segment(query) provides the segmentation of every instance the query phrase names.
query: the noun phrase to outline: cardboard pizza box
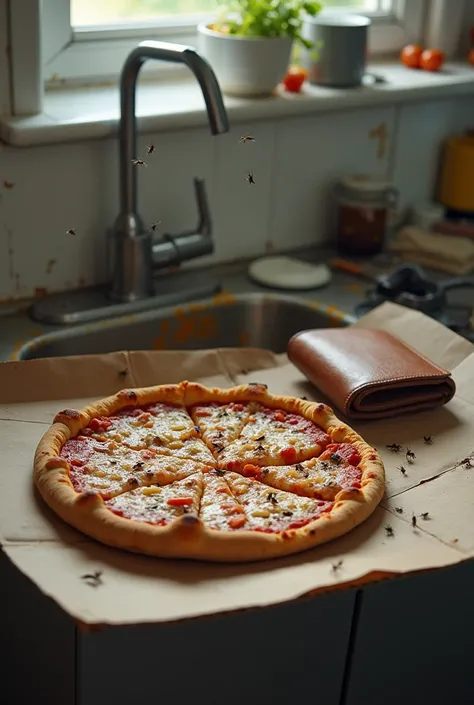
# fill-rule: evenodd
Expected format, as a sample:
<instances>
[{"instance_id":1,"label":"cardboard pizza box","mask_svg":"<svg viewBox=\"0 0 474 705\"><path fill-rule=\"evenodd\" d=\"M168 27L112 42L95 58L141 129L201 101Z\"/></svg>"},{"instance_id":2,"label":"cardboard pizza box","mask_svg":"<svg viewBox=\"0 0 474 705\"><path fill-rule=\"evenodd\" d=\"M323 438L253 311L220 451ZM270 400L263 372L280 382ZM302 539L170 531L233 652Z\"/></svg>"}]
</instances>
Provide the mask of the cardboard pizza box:
<instances>
[{"instance_id":1,"label":"cardboard pizza box","mask_svg":"<svg viewBox=\"0 0 474 705\"><path fill-rule=\"evenodd\" d=\"M0 583L6 608L0 611L0 632L8 642L6 670L10 675L11 702L29 702L41 692L41 702L80 705L138 702L161 698L183 703L192 698L198 703L288 703L293 701L295 682L299 692L310 692L318 672L318 697L329 705L340 703L350 691L349 665L355 641L354 614L359 615L362 586L408 574L419 574L464 563L474 555L474 532L471 519L474 496L474 473L467 459L474 454L474 346L428 317L392 304L385 304L355 324L390 330L440 365L452 370L459 391L447 407L415 416L353 425L380 452L386 465L387 489L385 500L364 524L337 540L293 557L245 565L227 565L158 559L135 555L100 545L62 522L46 507L33 488L31 476L33 451L57 410L66 406L79 408L92 400L117 392L124 384L119 372L128 369L127 387L144 386L188 379L225 387L252 381L266 383L272 392L318 399L318 393L285 357L261 350L233 349L187 352L136 352L3 363L0 367L0 446L3 452L0 479ZM393 442L412 449L417 458L405 476L397 469L401 461L385 447ZM428 512L429 517L412 526L411 516ZM95 582L83 577L98 572L100 579ZM422 439L430 434L434 445L426 445Z\"/></svg>"}]
</instances>

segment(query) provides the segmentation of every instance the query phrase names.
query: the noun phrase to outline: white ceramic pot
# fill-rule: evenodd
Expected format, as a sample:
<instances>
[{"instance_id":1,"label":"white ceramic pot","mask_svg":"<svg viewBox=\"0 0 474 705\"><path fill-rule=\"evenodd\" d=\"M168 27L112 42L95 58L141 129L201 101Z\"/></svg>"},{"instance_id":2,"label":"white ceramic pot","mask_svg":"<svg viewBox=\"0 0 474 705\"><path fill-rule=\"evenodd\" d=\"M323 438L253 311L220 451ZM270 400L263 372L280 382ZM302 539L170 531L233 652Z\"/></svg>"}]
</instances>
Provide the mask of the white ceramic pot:
<instances>
[{"instance_id":1,"label":"white ceramic pot","mask_svg":"<svg viewBox=\"0 0 474 705\"><path fill-rule=\"evenodd\" d=\"M269 95L286 74L289 65L293 39L286 37L269 38L265 37L250 37L226 34L210 29L206 24L202 24L198 26L199 42L199 50L211 65L216 75L223 93L236 96L264 96Z\"/></svg>"}]
</instances>

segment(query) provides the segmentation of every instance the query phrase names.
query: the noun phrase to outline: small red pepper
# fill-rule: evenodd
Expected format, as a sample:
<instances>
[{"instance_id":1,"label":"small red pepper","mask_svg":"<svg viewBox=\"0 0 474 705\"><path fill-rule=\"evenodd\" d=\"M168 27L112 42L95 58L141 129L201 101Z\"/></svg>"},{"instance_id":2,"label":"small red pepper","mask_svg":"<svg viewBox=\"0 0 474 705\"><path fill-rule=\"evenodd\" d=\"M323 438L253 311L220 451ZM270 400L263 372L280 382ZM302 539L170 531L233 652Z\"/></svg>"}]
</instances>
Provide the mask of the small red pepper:
<instances>
[{"instance_id":1,"label":"small red pepper","mask_svg":"<svg viewBox=\"0 0 474 705\"><path fill-rule=\"evenodd\" d=\"M192 505L194 501L193 497L176 497L174 498L170 498L167 500L167 504L174 507L179 507Z\"/></svg>"}]
</instances>

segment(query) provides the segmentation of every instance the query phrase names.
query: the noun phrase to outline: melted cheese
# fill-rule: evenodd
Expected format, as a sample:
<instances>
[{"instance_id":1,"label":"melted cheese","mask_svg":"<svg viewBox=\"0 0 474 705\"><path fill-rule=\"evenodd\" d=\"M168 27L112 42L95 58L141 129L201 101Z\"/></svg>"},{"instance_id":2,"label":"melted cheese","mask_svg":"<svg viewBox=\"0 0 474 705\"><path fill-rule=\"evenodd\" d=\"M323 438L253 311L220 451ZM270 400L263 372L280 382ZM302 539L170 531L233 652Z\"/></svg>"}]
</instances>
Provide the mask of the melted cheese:
<instances>
[{"instance_id":1,"label":"melted cheese","mask_svg":"<svg viewBox=\"0 0 474 705\"><path fill-rule=\"evenodd\" d=\"M249 463L261 466L268 465L285 465L290 461L299 462L320 454L323 448L318 442L318 438L322 439L325 437L322 431L315 426L301 417L291 416L299 421L292 425L284 421L277 421L267 409L253 414L244 428L240 437L226 448L218 457L220 467L226 467L231 462L231 469L242 469L244 465ZM289 458L288 453L294 453Z\"/></svg>"},{"instance_id":2,"label":"melted cheese","mask_svg":"<svg viewBox=\"0 0 474 705\"><path fill-rule=\"evenodd\" d=\"M110 418L111 424L110 428L93 435L107 440L117 440L127 447L137 450L149 447L156 449L168 450L178 457L189 458L202 462L213 463L213 457L209 450L199 437L193 421L184 409L163 404L157 404L149 407L145 410L135 410L123 413Z\"/></svg>"},{"instance_id":3,"label":"melted cheese","mask_svg":"<svg viewBox=\"0 0 474 705\"><path fill-rule=\"evenodd\" d=\"M212 472L204 476L203 480L204 484L204 489L201 501L200 516L207 526L213 529L226 530L230 530L233 528L244 528L247 522L244 510L237 500L233 496L229 486L223 477L217 475Z\"/></svg>"},{"instance_id":4,"label":"melted cheese","mask_svg":"<svg viewBox=\"0 0 474 705\"><path fill-rule=\"evenodd\" d=\"M187 478L173 483L164 487L149 487L137 489L109 500L105 503L108 508L120 515L135 521L157 524L167 524L184 514L189 514L197 516L202 492L202 473L197 473Z\"/></svg>"},{"instance_id":5,"label":"melted cheese","mask_svg":"<svg viewBox=\"0 0 474 705\"><path fill-rule=\"evenodd\" d=\"M250 417L251 412L257 406L254 404L207 404L193 407L191 414L195 424L199 427L200 431L205 442L214 454L218 454L219 449L223 448L230 443L237 439Z\"/></svg>"},{"instance_id":6,"label":"melted cheese","mask_svg":"<svg viewBox=\"0 0 474 705\"><path fill-rule=\"evenodd\" d=\"M69 476L75 489L79 492L90 491L98 492L102 497L112 497L126 491L142 486L157 483L164 485L186 477L200 470L208 470L209 467L189 459L176 457L164 453L152 455L148 450L140 452L123 447L118 447L110 454L97 450L97 443L90 439L84 439L78 446L78 441L70 441L63 446L62 454L70 464ZM88 443L90 448L86 450Z\"/></svg>"},{"instance_id":7,"label":"melted cheese","mask_svg":"<svg viewBox=\"0 0 474 705\"><path fill-rule=\"evenodd\" d=\"M338 463L331 460L322 460L312 459L298 465L286 466L272 466L264 468L258 476L261 481L275 488L295 493L303 496L319 498L327 500L333 500L340 490L353 486L360 481L361 471L345 462Z\"/></svg>"},{"instance_id":8,"label":"melted cheese","mask_svg":"<svg viewBox=\"0 0 474 705\"><path fill-rule=\"evenodd\" d=\"M270 488L256 480L252 480L231 472L227 472L225 477L237 501L243 506L247 519L247 525L241 528L282 531L294 524L305 523L315 519L324 510L328 508L327 503L310 498L300 497L290 493Z\"/></svg>"}]
</instances>

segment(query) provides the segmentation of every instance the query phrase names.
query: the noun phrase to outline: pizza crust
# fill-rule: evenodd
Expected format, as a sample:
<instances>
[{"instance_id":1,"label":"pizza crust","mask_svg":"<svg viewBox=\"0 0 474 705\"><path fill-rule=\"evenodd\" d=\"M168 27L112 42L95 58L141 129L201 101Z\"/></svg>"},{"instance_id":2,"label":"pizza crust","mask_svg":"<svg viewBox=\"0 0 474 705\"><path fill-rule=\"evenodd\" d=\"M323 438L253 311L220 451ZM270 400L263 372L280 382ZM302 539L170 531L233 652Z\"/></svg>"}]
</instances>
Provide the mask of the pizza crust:
<instances>
[{"instance_id":1,"label":"pizza crust","mask_svg":"<svg viewBox=\"0 0 474 705\"><path fill-rule=\"evenodd\" d=\"M382 499L385 487L385 476L383 464L378 454L351 428L339 420L328 406L295 398L270 394L265 385L242 385L225 390L217 388L211 389L193 382L183 382L177 385L167 385L124 391L97 402L80 411L67 409L57 413L53 424L40 441L34 457L34 479L40 493L49 506L65 521L86 534L108 545L155 556L197 559L226 562L247 562L287 555L303 551L343 535L368 518ZM155 401L188 407L201 403L211 402L224 403L257 401L265 406L298 414L314 422L330 435L333 442L353 444L360 453L362 476L360 489L342 490L336 497L333 509L300 528L287 530L280 533L267 533L247 530L223 531L208 528L199 518L191 515L184 515L165 526L157 526L124 518L115 514L107 508L102 498L92 493L77 493L68 476L68 462L58 455L65 442L75 436L97 416L113 414L126 407L142 406Z\"/></svg>"}]
</instances>

